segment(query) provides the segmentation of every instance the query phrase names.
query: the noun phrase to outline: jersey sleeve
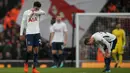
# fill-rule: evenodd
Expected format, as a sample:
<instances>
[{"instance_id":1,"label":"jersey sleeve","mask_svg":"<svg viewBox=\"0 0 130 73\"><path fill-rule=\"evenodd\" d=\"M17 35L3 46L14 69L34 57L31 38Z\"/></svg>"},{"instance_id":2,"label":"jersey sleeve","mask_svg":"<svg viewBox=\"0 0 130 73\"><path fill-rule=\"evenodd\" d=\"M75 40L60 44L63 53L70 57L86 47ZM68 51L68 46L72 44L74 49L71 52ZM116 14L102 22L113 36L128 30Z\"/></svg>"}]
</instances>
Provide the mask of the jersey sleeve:
<instances>
[{"instance_id":1,"label":"jersey sleeve","mask_svg":"<svg viewBox=\"0 0 130 73\"><path fill-rule=\"evenodd\" d=\"M27 23L27 17L26 12L24 12L21 23L20 31L20 35L23 35L23 33L25 26Z\"/></svg>"},{"instance_id":2,"label":"jersey sleeve","mask_svg":"<svg viewBox=\"0 0 130 73\"><path fill-rule=\"evenodd\" d=\"M39 11L35 11L34 14L35 14L38 15L36 14L41 15L45 15L46 13L42 10L40 9Z\"/></svg>"},{"instance_id":3,"label":"jersey sleeve","mask_svg":"<svg viewBox=\"0 0 130 73\"><path fill-rule=\"evenodd\" d=\"M68 30L66 24L64 22L64 32L67 32Z\"/></svg>"}]
</instances>

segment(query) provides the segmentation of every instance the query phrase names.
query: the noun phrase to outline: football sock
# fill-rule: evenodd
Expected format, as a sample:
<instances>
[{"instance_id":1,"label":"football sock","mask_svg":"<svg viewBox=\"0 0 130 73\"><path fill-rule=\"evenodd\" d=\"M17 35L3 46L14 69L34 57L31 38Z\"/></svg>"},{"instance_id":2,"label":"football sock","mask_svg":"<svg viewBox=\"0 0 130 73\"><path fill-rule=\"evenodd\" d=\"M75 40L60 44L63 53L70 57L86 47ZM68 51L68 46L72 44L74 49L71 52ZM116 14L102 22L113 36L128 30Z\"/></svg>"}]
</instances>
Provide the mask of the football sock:
<instances>
[{"instance_id":1,"label":"football sock","mask_svg":"<svg viewBox=\"0 0 130 73\"><path fill-rule=\"evenodd\" d=\"M110 68L111 58L107 58L108 60L108 70L110 70Z\"/></svg>"},{"instance_id":2,"label":"football sock","mask_svg":"<svg viewBox=\"0 0 130 73\"><path fill-rule=\"evenodd\" d=\"M105 58L104 62L105 61L106 70L110 70L110 65L111 59L109 58Z\"/></svg>"},{"instance_id":3,"label":"football sock","mask_svg":"<svg viewBox=\"0 0 130 73\"><path fill-rule=\"evenodd\" d=\"M63 63L64 58L63 54L59 54L59 60L58 67L61 63L62 61Z\"/></svg>"},{"instance_id":4,"label":"football sock","mask_svg":"<svg viewBox=\"0 0 130 73\"><path fill-rule=\"evenodd\" d=\"M34 55L34 59L33 68L35 68L37 64L38 56L38 54L36 52Z\"/></svg>"},{"instance_id":5,"label":"football sock","mask_svg":"<svg viewBox=\"0 0 130 73\"><path fill-rule=\"evenodd\" d=\"M122 54L117 55L119 56L119 67L122 62L123 57Z\"/></svg>"},{"instance_id":6,"label":"football sock","mask_svg":"<svg viewBox=\"0 0 130 73\"><path fill-rule=\"evenodd\" d=\"M28 63L29 58L31 54L31 52L26 51L25 56L25 63Z\"/></svg>"},{"instance_id":7,"label":"football sock","mask_svg":"<svg viewBox=\"0 0 130 73\"><path fill-rule=\"evenodd\" d=\"M53 57L54 65L57 65L58 61L58 57L57 54L53 54Z\"/></svg>"}]
</instances>

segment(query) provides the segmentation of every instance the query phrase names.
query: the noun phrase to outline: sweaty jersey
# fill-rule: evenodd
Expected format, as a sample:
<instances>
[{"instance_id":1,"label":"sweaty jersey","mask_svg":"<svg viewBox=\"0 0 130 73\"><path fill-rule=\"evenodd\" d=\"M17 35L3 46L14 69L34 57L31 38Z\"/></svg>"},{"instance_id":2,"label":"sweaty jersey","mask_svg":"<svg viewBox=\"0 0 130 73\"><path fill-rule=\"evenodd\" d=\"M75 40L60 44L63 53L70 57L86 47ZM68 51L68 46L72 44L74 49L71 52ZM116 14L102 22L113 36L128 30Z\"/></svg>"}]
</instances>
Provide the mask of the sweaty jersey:
<instances>
[{"instance_id":1,"label":"sweaty jersey","mask_svg":"<svg viewBox=\"0 0 130 73\"><path fill-rule=\"evenodd\" d=\"M125 36L125 31L122 29L115 29L112 31L112 35L113 33L117 38L117 43L119 43L123 46L125 46L125 41L126 43Z\"/></svg>"},{"instance_id":2,"label":"sweaty jersey","mask_svg":"<svg viewBox=\"0 0 130 73\"><path fill-rule=\"evenodd\" d=\"M39 9L38 11L34 11L34 14L32 15L33 12L31 8L30 10L27 10L24 12L21 24L20 35L23 35L24 27L26 30L26 34L35 34L40 33L39 23L40 21L40 15L44 15L45 13L43 10Z\"/></svg>"},{"instance_id":3,"label":"sweaty jersey","mask_svg":"<svg viewBox=\"0 0 130 73\"><path fill-rule=\"evenodd\" d=\"M94 40L97 45L101 50L103 53L105 52L103 48L105 47L102 45L106 45L109 53L111 52L111 48L112 48L110 44L112 42L116 39L116 36L110 33L106 32L97 32L93 34L92 37L93 39L94 37Z\"/></svg>"},{"instance_id":4,"label":"sweaty jersey","mask_svg":"<svg viewBox=\"0 0 130 73\"><path fill-rule=\"evenodd\" d=\"M55 22L57 23L54 23L51 29L51 32L54 32L54 36L52 40L52 42L64 42L64 32L67 32L68 31L67 28L66 24L63 22L59 22L61 23Z\"/></svg>"}]
</instances>

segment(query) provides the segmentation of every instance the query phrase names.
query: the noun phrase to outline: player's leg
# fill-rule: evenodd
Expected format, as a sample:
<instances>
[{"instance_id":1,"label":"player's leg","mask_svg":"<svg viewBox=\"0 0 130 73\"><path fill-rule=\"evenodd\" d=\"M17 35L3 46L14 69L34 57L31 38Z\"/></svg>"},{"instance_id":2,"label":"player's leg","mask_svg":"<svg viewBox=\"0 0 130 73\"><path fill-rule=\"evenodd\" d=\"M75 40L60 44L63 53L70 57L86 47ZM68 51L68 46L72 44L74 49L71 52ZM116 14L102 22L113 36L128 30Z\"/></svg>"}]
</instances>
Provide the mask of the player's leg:
<instances>
[{"instance_id":1,"label":"player's leg","mask_svg":"<svg viewBox=\"0 0 130 73\"><path fill-rule=\"evenodd\" d=\"M32 35L26 35L26 39L27 49L25 53L25 57L24 55L25 59L24 68L24 72L27 73L28 71L28 60L32 52L32 47L33 43L32 42L33 38Z\"/></svg>"},{"instance_id":2,"label":"player's leg","mask_svg":"<svg viewBox=\"0 0 130 73\"><path fill-rule=\"evenodd\" d=\"M38 47L34 47L33 54L33 69L34 67L35 69L38 62Z\"/></svg>"},{"instance_id":3,"label":"player's leg","mask_svg":"<svg viewBox=\"0 0 130 73\"><path fill-rule=\"evenodd\" d=\"M118 45L117 40L112 47L112 56L116 64L115 63L115 68L116 68L118 64L117 55L118 49Z\"/></svg>"},{"instance_id":4,"label":"player's leg","mask_svg":"<svg viewBox=\"0 0 130 73\"><path fill-rule=\"evenodd\" d=\"M33 68L32 73L40 73L37 69L36 71L36 66L38 62L38 53L40 41L40 34L34 34L33 39L33 48L34 46L33 55Z\"/></svg>"},{"instance_id":5,"label":"player's leg","mask_svg":"<svg viewBox=\"0 0 130 73\"><path fill-rule=\"evenodd\" d=\"M119 62L117 67L120 67L121 63L122 65L123 55L123 49L121 45L120 48L119 47L118 52Z\"/></svg>"},{"instance_id":6,"label":"player's leg","mask_svg":"<svg viewBox=\"0 0 130 73\"><path fill-rule=\"evenodd\" d=\"M110 66L111 60L111 56L108 56L104 58L105 66L106 67L104 71L105 72L110 72ZM105 50L106 56L108 53L108 49Z\"/></svg>"},{"instance_id":7,"label":"player's leg","mask_svg":"<svg viewBox=\"0 0 130 73\"><path fill-rule=\"evenodd\" d=\"M112 56L115 62L116 63L114 67L116 68L118 64L117 55L117 48L115 48L112 52Z\"/></svg>"},{"instance_id":8,"label":"player's leg","mask_svg":"<svg viewBox=\"0 0 130 73\"><path fill-rule=\"evenodd\" d=\"M59 56L59 61L58 65L60 68L63 67L64 58L63 51L64 47L62 42L60 43L58 43L58 50L59 48L58 52Z\"/></svg>"},{"instance_id":9,"label":"player's leg","mask_svg":"<svg viewBox=\"0 0 130 73\"><path fill-rule=\"evenodd\" d=\"M33 59L33 68L32 73L40 73L36 68L38 61L38 50L39 48L35 46L33 52L34 50L34 52L33 56L34 54Z\"/></svg>"},{"instance_id":10,"label":"player's leg","mask_svg":"<svg viewBox=\"0 0 130 73\"><path fill-rule=\"evenodd\" d=\"M57 49L56 45L57 47L56 42L53 42L52 45L52 57L54 62L54 66L50 67L53 68L57 68L58 64L58 57L57 53Z\"/></svg>"}]
</instances>

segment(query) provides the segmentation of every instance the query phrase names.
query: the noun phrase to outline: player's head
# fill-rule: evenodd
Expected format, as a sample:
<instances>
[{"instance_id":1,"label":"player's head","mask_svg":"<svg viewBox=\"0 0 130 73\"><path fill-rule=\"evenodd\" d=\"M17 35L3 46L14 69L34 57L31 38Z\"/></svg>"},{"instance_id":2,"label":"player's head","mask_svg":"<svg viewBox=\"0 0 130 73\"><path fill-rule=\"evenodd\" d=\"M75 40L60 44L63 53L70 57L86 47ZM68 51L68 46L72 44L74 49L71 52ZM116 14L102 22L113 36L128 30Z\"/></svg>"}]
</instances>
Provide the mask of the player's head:
<instances>
[{"instance_id":1,"label":"player's head","mask_svg":"<svg viewBox=\"0 0 130 73\"><path fill-rule=\"evenodd\" d=\"M59 15L57 15L56 20L57 22L61 22L61 16Z\"/></svg>"},{"instance_id":2,"label":"player's head","mask_svg":"<svg viewBox=\"0 0 130 73\"><path fill-rule=\"evenodd\" d=\"M85 38L84 43L86 45L90 45L94 44L94 38L90 37L86 37L88 38Z\"/></svg>"},{"instance_id":3,"label":"player's head","mask_svg":"<svg viewBox=\"0 0 130 73\"><path fill-rule=\"evenodd\" d=\"M37 10L39 10L41 7L41 3L39 1L35 1L33 5L33 7Z\"/></svg>"},{"instance_id":4,"label":"player's head","mask_svg":"<svg viewBox=\"0 0 130 73\"><path fill-rule=\"evenodd\" d=\"M54 16L51 20L51 25L53 25L56 21L55 17Z\"/></svg>"},{"instance_id":5,"label":"player's head","mask_svg":"<svg viewBox=\"0 0 130 73\"><path fill-rule=\"evenodd\" d=\"M121 28L121 24L119 23L117 23L116 26L116 28L119 28L117 29Z\"/></svg>"}]
</instances>

